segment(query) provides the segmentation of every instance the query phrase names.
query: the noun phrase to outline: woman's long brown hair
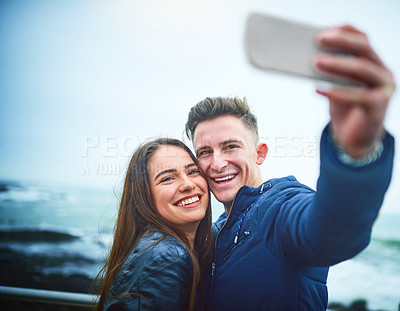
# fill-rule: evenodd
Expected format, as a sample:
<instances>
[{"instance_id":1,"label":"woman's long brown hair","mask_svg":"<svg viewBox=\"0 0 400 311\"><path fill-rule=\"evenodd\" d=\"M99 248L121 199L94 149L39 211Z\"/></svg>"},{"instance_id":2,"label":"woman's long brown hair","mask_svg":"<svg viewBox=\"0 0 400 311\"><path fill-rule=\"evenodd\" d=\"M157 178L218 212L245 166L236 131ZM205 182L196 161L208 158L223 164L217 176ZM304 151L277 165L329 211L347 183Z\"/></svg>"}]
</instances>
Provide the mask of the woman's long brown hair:
<instances>
[{"instance_id":1,"label":"woman's long brown hair","mask_svg":"<svg viewBox=\"0 0 400 311\"><path fill-rule=\"evenodd\" d=\"M185 150L198 166L197 160L187 146L179 140L167 138L160 138L140 146L133 155L129 164L126 176L116 224L114 228L114 237L112 247L109 255L97 278L100 282L100 298L95 310L102 310L107 295L111 295L111 286L114 278L122 264L139 240L147 233L152 230L161 232L165 238L168 234L184 244L191 258L193 269L193 274L188 303L189 311L194 309L196 290L197 285L201 289L203 282L203 278L206 273L212 249L211 216L211 206L209 201L205 216L200 222L196 234L193 251L190 247L188 239L182 231L170 225L157 211L153 203L147 168L147 163L156 150L163 145L170 145L179 147Z\"/></svg>"}]
</instances>

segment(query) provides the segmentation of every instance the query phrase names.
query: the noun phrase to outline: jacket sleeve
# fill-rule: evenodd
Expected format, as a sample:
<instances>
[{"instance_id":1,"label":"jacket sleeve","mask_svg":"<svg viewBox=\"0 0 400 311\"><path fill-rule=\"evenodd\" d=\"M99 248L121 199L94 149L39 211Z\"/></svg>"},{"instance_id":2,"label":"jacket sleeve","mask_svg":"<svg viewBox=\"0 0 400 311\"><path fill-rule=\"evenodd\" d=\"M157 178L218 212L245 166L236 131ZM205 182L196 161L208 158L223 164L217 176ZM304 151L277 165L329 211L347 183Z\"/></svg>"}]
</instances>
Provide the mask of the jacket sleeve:
<instances>
[{"instance_id":1,"label":"jacket sleeve","mask_svg":"<svg viewBox=\"0 0 400 311\"><path fill-rule=\"evenodd\" d=\"M320 174L317 184L317 190L315 194L295 190L287 193L287 199L283 205L277 218L277 228L280 244L280 256L295 265L329 266L353 257L369 244L372 226L378 214L391 179L394 151L394 139L390 134L386 133L383 143L384 149L380 157L374 162L362 167L354 167L344 164L339 160L337 152L329 137L328 125L324 130L321 140L321 161Z\"/></svg>"},{"instance_id":2,"label":"jacket sleeve","mask_svg":"<svg viewBox=\"0 0 400 311\"><path fill-rule=\"evenodd\" d=\"M146 311L167 310L187 310L189 291L192 275L192 265L188 254L183 245L174 245L161 242L154 247L146 250L141 254L140 258L135 258L136 261L133 269L126 269L118 282L127 285L126 293L118 293L123 299L113 299L112 303L108 306L106 310L129 310L133 311L141 310Z\"/></svg>"}]
</instances>

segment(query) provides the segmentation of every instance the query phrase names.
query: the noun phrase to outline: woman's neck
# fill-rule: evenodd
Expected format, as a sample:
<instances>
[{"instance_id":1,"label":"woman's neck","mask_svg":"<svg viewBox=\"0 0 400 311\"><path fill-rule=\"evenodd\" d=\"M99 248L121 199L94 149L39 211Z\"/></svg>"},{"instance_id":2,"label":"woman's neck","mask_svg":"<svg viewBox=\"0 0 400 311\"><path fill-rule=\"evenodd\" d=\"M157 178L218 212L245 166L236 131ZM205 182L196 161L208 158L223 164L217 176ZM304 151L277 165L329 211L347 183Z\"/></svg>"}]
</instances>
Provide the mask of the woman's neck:
<instances>
[{"instance_id":1,"label":"woman's neck","mask_svg":"<svg viewBox=\"0 0 400 311\"><path fill-rule=\"evenodd\" d=\"M187 226L184 228L182 228L189 242L190 249L193 250L194 246L194 243L198 226L198 223L195 224Z\"/></svg>"},{"instance_id":2,"label":"woman's neck","mask_svg":"<svg viewBox=\"0 0 400 311\"><path fill-rule=\"evenodd\" d=\"M189 243L190 249L193 250L194 248L195 233L192 235L187 235L187 236Z\"/></svg>"}]
</instances>

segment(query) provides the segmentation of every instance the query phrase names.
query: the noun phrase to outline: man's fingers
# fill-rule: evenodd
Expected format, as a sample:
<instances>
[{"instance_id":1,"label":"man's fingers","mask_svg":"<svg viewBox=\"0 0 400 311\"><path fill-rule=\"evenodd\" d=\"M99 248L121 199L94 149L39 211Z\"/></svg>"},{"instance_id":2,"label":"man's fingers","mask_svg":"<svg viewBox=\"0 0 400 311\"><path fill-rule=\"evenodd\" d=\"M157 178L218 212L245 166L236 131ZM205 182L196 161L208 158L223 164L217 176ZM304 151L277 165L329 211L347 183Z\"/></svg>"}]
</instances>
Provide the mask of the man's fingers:
<instances>
[{"instance_id":1,"label":"man's fingers","mask_svg":"<svg viewBox=\"0 0 400 311\"><path fill-rule=\"evenodd\" d=\"M343 30L345 30L350 31L358 33L363 33L360 30L355 27L351 25L346 24L344 25L336 27Z\"/></svg>"},{"instance_id":2,"label":"man's fingers","mask_svg":"<svg viewBox=\"0 0 400 311\"><path fill-rule=\"evenodd\" d=\"M321 33L317 36L317 44L321 47L328 50L348 53L363 57L364 57L381 66L385 66L381 59L372 48L369 42L368 38L365 34L354 27L347 25L339 27L325 31Z\"/></svg>"},{"instance_id":3,"label":"man's fingers","mask_svg":"<svg viewBox=\"0 0 400 311\"><path fill-rule=\"evenodd\" d=\"M383 86L381 89L371 89L365 88L359 87L361 88L333 88L329 90L323 90L317 89L317 93L327 97L330 101L336 105L347 105L360 106L364 109L370 110L373 109L385 111L390 97L387 93Z\"/></svg>"},{"instance_id":4,"label":"man's fingers","mask_svg":"<svg viewBox=\"0 0 400 311\"><path fill-rule=\"evenodd\" d=\"M333 76L360 83L367 86L394 85L394 80L390 71L384 67L381 66L362 57L350 56L335 56L324 54L317 57L314 61L314 65L317 70L329 74Z\"/></svg>"}]
</instances>

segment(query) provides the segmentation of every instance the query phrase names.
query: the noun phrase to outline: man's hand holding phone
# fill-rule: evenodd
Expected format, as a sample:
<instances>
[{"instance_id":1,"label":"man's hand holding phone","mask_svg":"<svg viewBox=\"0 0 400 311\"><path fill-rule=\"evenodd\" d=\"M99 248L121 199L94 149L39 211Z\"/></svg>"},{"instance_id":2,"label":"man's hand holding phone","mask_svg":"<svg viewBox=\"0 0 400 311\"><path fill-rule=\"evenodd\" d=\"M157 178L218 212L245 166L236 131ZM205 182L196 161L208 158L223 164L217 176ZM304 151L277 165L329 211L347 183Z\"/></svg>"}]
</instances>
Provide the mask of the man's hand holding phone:
<instances>
[{"instance_id":1,"label":"man's hand holding phone","mask_svg":"<svg viewBox=\"0 0 400 311\"><path fill-rule=\"evenodd\" d=\"M326 54L318 56L314 59L314 67L319 71L325 74L359 83L361 87L344 88L334 87L328 90L317 90L318 93L328 98L330 103L330 111L332 131L337 142L352 158L361 158L372 152L384 133L383 123L389 101L395 90L395 83L393 75L373 49L370 44L366 34L352 26L346 25L319 33L316 39L318 45L324 49L349 53L350 56L343 57Z\"/></svg>"},{"instance_id":2,"label":"man's hand holding phone","mask_svg":"<svg viewBox=\"0 0 400 311\"><path fill-rule=\"evenodd\" d=\"M264 70L278 71L318 80L330 82L332 86L328 89L317 89L318 93L328 98L330 103L331 129L337 143L347 154L356 159L362 158L373 152L384 133L383 123L389 101L395 89L395 82L392 74L371 46L365 33L352 26L347 25L339 27L318 27L261 14L252 14L248 19L247 23L245 41L247 56L252 64Z\"/></svg>"}]
</instances>

